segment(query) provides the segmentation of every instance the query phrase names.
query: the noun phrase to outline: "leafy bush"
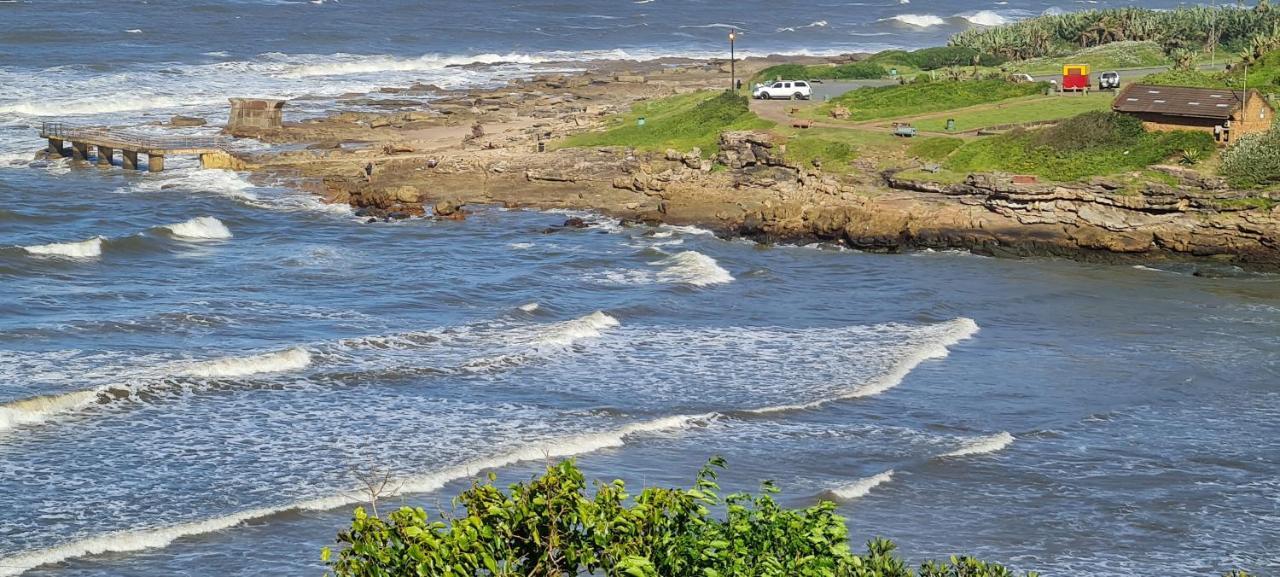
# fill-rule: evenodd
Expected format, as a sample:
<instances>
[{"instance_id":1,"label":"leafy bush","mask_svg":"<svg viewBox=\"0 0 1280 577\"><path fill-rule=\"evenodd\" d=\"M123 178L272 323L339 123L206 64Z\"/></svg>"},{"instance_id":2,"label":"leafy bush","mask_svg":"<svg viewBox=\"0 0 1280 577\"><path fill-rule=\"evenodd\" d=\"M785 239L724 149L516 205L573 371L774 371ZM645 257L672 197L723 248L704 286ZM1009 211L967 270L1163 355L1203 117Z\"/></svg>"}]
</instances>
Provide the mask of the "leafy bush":
<instances>
[{"instance_id":1,"label":"leafy bush","mask_svg":"<svg viewBox=\"0 0 1280 577\"><path fill-rule=\"evenodd\" d=\"M955 66L969 66L973 64L976 57L980 66L997 66L1006 62L1006 58L979 51L969 47L953 46L927 48L911 51L895 50L883 51L868 58L867 62L891 66L908 66L921 70L930 71Z\"/></svg>"},{"instance_id":2,"label":"leafy bush","mask_svg":"<svg viewBox=\"0 0 1280 577\"><path fill-rule=\"evenodd\" d=\"M613 119L614 127L604 131L575 135L558 144L562 147L629 146L644 150L661 150L672 148L685 151L697 146L706 154L714 154L718 149L719 134L726 130L771 128L774 124L761 119L750 111L747 97L727 92L705 91L666 98L637 105L630 113ZM636 122L641 116L647 120L642 127Z\"/></svg>"},{"instance_id":3,"label":"leafy bush","mask_svg":"<svg viewBox=\"0 0 1280 577\"><path fill-rule=\"evenodd\" d=\"M1280 183L1280 129L1274 128L1264 133L1245 135L1239 138L1223 152L1219 171L1233 187L1248 188Z\"/></svg>"},{"instance_id":4,"label":"leafy bush","mask_svg":"<svg viewBox=\"0 0 1280 577\"><path fill-rule=\"evenodd\" d=\"M571 461L549 467L544 475L502 490L489 483L475 484L457 499L466 509L465 516L432 521L424 509L402 508L384 520L356 509L351 528L338 534L341 549L334 560L328 547L321 556L337 577L460 577L465 576L576 577L584 574L630 577L909 577L912 573L894 554L895 544L879 539L869 542L865 555L851 553L844 519L834 513L835 505L825 501L804 509L783 509L770 495L778 491L767 482L762 495L733 494L720 499L715 470L724 464L716 458L701 471L692 489L647 488L632 499L621 481L595 484L595 497L587 497L584 476ZM923 565L920 577L1012 577L1012 572L1002 566L954 556L949 563ZM724 518L712 516L712 508L724 507Z\"/></svg>"},{"instance_id":5,"label":"leafy bush","mask_svg":"<svg viewBox=\"0 0 1280 577\"><path fill-rule=\"evenodd\" d=\"M1142 78L1140 83L1153 85L1172 86L1184 86L1206 88L1228 88L1228 84L1222 77L1205 73L1197 70L1183 71L1173 69L1149 75Z\"/></svg>"},{"instance_id":6,"label":"leafy bush","mask_svg":"<svg viewBox=\"0 0 1280 577\"><path fill-rule=\"evenodd\" d=\"M851 112L851 118L855 120L867 120L942 111L1044 93L1046 85L1042 83L1013 83L998 79L969 81L940 81L857 89L833 99L831 106L846 106Z\"/></svg>"},{"instance_id":7,"label":"leafy bush","mask_svg":"<svg viewBox=\"0 0 1280 577\"><path fill-rule=\"evenodd\" d=\"M888 71L882 66L878 64L863 61L843 64L837 66L821 65L814 65L808 66L796 64L785 64L768 67L755 75L752 82L763 82L772 81L780 78L786 80L828 79L832 80L871 79L881 78L888 75Z\"/></svg>"},{"instance_id":8,"label":"leafy bush","mask_svg":"<svg viewBox=\"0 0 1280 577\"><path fill-rule=\"evenodd\" d=\"M1210 133L1195 131L1147 133L1137 119L1110 112L1089 112L1040 130L1015 130L1005 134L967 143L947 157L946 165L950 170L974 172L1005 171L1038 175L1055 181L1070 181L1092 176L1135 170L1166 161L1175 156L1202 158L1212 153L1216 146Z\"/></svg>"}]
</instances>

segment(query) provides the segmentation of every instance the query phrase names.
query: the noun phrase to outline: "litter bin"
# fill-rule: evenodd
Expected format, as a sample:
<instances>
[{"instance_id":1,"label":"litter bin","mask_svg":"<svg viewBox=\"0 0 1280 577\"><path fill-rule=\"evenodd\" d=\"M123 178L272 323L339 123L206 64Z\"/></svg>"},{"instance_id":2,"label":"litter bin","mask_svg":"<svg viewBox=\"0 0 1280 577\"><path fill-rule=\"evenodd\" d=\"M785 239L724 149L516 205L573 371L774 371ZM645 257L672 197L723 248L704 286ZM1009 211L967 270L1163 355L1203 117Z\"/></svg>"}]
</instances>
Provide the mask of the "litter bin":
<instances>
[{"instance_id":1,"label":"litter bin","mask_svg":"<svg viewBox=\"0 0 1280 577\"><path fill-rule=\"evenodd\" d=\"M946 122L946 131L950 132L955 130L955 120L950 118Z\"/></svg>"},{"instance_id":2,"label":"litter bin","mask_svg":"<svg viewBox=\"0 0 1280 577\"><path fill-rule=\"evenodd\" d=\"M637 120L637 126L643 127L646 123L646 118L644 117L639 117Z\"/></svg>"}]
</instances>

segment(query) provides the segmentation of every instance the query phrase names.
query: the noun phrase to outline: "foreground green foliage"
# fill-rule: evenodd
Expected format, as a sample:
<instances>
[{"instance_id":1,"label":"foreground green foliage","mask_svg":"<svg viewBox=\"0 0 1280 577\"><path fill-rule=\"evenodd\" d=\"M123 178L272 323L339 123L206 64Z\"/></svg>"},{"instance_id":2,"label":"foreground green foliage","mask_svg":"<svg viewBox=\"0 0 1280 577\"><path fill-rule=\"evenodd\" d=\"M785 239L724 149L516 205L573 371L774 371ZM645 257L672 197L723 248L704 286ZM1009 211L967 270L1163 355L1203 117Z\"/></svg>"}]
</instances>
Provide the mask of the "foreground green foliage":
<instances>
[{"instance_id":1,"label":"foreground green foliage","mask_svg":"<svg viewBox=\"0 0 1280 577\"><path fill-rule=\"evenodd\" d=\"M829 80L876 79L889 75L888 70L879 64L868 62L854 62L840 65L813 65L785 64L768 67L755 75L752 82L771 82L779 79L786 80L803 80L818 79Z\"/></svg>"},{"instance_id":2,"label":"foreground green foliage","mask_svg":"<svg viewBox=\"0 0 1280 577\"><path fill-rule=\"evenodd\" d=\"M998 79L985 80L921 82L901 85L858 89L835 98L824 110L836 105L846 106L850 111L852 120L865 120L905 116L944 111L1020 97L1042 94L1046 88L1043 83L1013 83Z\"/></svg>"},{"instance_id":3,"label":"foreground green foliage","mask_svg":"<svg viewBox=\"0 0 1280 577\"><path fill-rule=\"evenodd\" d=\"M946 161L947 168L956 171L979 172L1004 171L1037 175L1054 181L1067 181L1140 169L1175 158L1204 159L1216 149L1212 136L1204 132L1183 131L1148 133L1136 117L1108 112L1090 112L1066 120L1054 126L1036 130L1018 130L968 143L951 154Z\"/></svg>"},{"instance_id":4,"label":"foreground green foliage","mask_svg":"<svg viewBox=\"0 0 1280 577\"><path fill-rule=\"evenodd\" d=\"M423 509L403 508L383 520L357 509L351 528L337 537L342 547L335 560L327 547L321 555L337 577L458 577L465 576L524 577L575 577L586 574L621 577L910 577L914 574L894 553L894 543L878 539L868 543L866 554L856 555L849 550L846 524L829 501L799 510L781 508L770 495L778 491L766 482L762 495L732 494L721 499L715 473L724 462L714 459L698 476L692 489L647 488L632 499L621 481L596 484L594 497L587 497L584 476L571 461L549 467L544 475L502 490L489 483L474 485L455 501L466 507L466 516L432 521ZM919 572L920 577L1010 577L1014 574L1002 566L964 557L952 557L947 563L926 563ZM724 518L713 516L712 509L723 506Z\"/></svg>"},{"instance_id":5,"label":"foreground green foliage","mask_svg":"<svg viewBox=\"0 0 1280 577\"><path fill-rule=\"evenodd\" d=\"M1174 10L1159 10L1130 7L1040 16L998 27L969 29L952 37L950 44L1020 60L1044 56L1063 55L1081 47L1097 46L1119 41L1149 41L1161 45L1169 54L1178 49L1205 50L1216 42L1223 50L1239 52L1252 49L1255 39L1273 36L1280 28L1280 11L1271 9L1265 0L1261 0L1258 6L1252 9L1224 6L1216 8L1204 6L1184 7Z\"/></svg>"},{"instance_id":6,"label":"foreground green foliage","mask_svg":"<svg viewBox=\"0 0 1280 577\"><path fill-rule=\"evenodd\" d=\"M631 111L612 120L612 127L604 131L575 135L557 145L563 147L621 146L633 147L640 150L662 150L674 148L684 152L698 146L706 156L717 152L720 133L727 130L760 129L772 128L773 123L760 119L749 110L747 97L726 92L704 91L681 95L639 104ZM645 117L646 123L641 127L636 120Z\"/></svg>"},{"instance_id":7,"label":"foreground green foliage","mask_svg":"<svg viewBox=\"0 0 1280 577\"><path fill-rule=\"evenodd\" d=\"M1274 128L1268 132L1242 136L1222 154L1222 160L1219 171L1233 187L1250 188L1280 183L1280 129Z\"/></svg>"}]
</instances>

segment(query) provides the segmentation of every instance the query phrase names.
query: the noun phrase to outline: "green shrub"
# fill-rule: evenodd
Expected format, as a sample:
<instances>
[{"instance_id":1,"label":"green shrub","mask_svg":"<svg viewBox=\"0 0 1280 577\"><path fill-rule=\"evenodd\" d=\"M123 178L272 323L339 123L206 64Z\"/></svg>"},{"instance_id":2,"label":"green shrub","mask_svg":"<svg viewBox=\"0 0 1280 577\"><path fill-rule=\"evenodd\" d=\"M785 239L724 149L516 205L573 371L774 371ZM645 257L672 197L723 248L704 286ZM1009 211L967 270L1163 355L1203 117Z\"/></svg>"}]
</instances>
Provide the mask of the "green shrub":
<instances>
[{"instance_id":1,"label":"green shrub","mask_svg":"<svg viewBox=\"0 0 1280 577\"><path fill-rule=\"evenodd\" d=\"M868 58L867 62L890 66L907 66L927 71L956 66L969 66L974 64L975 56L980 66L997 66L1006 62L1006 58L987 53L983 53L970 47L952 46L926 48L912 51L895 50L883 51Z\"/></svg>"},{"instance_id":2,"label":"green shrub","mask_svg":"<svg viewBox=\"0 0 1280 577\"><path fill-rule=\"evenodd\" d=\"M831 105L842 105L849 109L853 120L865 120L918 114L948 110L1020 97L1030 96L1043 93L1046 85L1042 83L1013 83L998 79L965 81L938 81L859 89L848 92L834 99Z\"/></svg>"},{"instance_id":3,"label":"green shrub","mask_svg":"<svg viewBox=\"0 0 1280 577\"><path fill-rule=\"evenodd\" d=\"M1219 168L1220 173L1233 187L1250 188L1280 183L1280 129L1274 128L1264 133L1245 135L1239 138L1223 152L1221 164Z\"/></svg>"},{"instance_id":4,"label":"green shrub","mask_svg":"<svg viewBox=\"0 0 1280 577\"><path fill-rule=\"evenodd\" d=\"M1055 126L1037 130L1014 130L1004 134L970 142L959 148L947 158L946 166L953 171L982 172L1001 171L1039 175L1050 180L1065 181L1141 169L1177 157L1205 158L1215 150L1212 134L1198 131L1183 131L1147 133L1136 119L1111 112L1089 112L1067 120Z\"/></svg>"},{"instance_id":5,"label":"green shrub","mask_svg":"<svg viewBox=\"0 0 1280 577\"><path fill-rule=\"evenodd\" d=\"M804 80L817 79L828 80L871 79L881 78L888 75L888 70L878 64L863 61L843 64L837 66L821 65L808 66L796 64L786 64L771 66L756 74L753 78L753 82L764 82L773 81L780 78L784 80Z\"/></svg>"},{"instance_id":6,"label":"green shrub","mask_svg":"<svg viewBox=\"0 0 1280 577\"><path fill-rule=\"evenodd\" d=\"M718 149L719 134L726 130L771 128L774 124L761 119L749 110L747 97L729 92L705 91L671 97L639 104L628 114L613 119L613 129L576 135L557 144L561 147L628 146L643 150L664 150L671 147L685 152L694 147L700 147L704 154L714 154ZM642 116L647 120L641 127L636 120Z\"/></svg>"},{"instance_id":7,"label":"green shrub","mask_svg":"<svg viewBox=\"0 0 1280 577\"><path fill-rule=\"evenodd\" d=\"M1208 74L1199 70L1181 71L1173 69L1153 74L1142 78L1140 82L1144 84L1168 86L1185 86L1205 88L1229 88L1226 82L1221 76Z\"/></svg>"},{"instance_id":8,"label":"green shrub","mask_svg":"<svg viewBox=\"0 0 1280 577\"><path fill-rule=\"evenodd\" d=\"M549 467L544 475L501 491L491 483L475 484L455 501L465 506L465 515L431 520L422 508L403 508L383 520L357 508L351 527L337 536L341 548L334 560L328 547L321 556L337 577L439 576L574 577L587 574L626 577L908 577L913 573L894 553L895 544L878 538L868 543L866 554L856 555L850 551L845 520L834 513L835 504L825 501L803 509L784 509L770 495L778 491L767 482L761 495L739 493L720 498L715 472L724 462L716 458L701 471L692 489L646 488L632 499L621 481L595 484L595 496L587 496L584 476L571 461ZM921 577L1012 577L1008 568L963 557L953 557L949 563L923 565ZM722 507L723 518L712 515L712 509Z\"/></svg>"}]
</instances>

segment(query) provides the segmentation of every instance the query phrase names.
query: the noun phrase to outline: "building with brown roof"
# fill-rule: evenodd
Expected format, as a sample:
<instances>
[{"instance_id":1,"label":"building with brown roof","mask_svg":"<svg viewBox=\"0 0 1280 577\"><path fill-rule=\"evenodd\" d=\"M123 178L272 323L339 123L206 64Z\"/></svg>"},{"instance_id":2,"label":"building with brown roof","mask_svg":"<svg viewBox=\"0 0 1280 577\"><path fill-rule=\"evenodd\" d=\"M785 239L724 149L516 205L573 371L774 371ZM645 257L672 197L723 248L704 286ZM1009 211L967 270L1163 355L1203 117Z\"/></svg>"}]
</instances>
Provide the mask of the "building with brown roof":
<instances>
[{"instance_id":1,"label":"building with brown roof","mask_svg":"<svg viewBox=\"0 0 1280 577\"><path fill-rule=\"evenodd\" d=\"M1120 91L1111 108L1116 112L1134 115L1143 121L1145 128L1150 131L1201 130L1212 132L1220 143L1224 144L1244 134L1267 131L1273 124L1274 110L1263 95L1256 90L1241 91L1237 90L1133 84Z\"/></svg>"}]
</instances>

